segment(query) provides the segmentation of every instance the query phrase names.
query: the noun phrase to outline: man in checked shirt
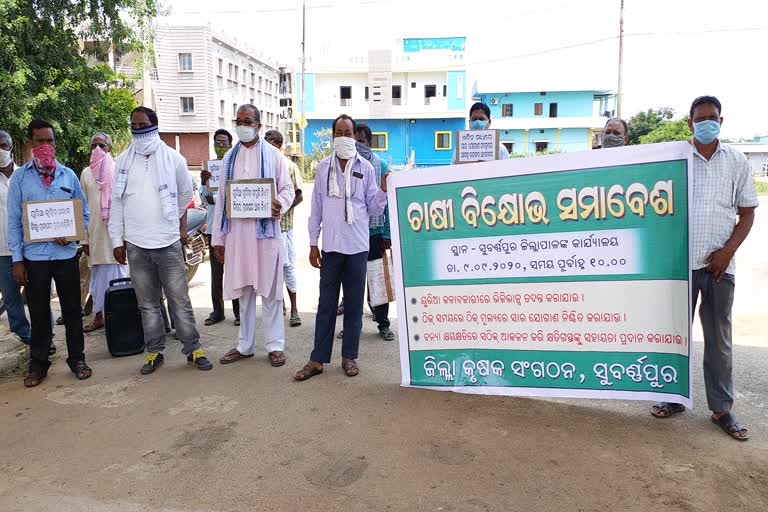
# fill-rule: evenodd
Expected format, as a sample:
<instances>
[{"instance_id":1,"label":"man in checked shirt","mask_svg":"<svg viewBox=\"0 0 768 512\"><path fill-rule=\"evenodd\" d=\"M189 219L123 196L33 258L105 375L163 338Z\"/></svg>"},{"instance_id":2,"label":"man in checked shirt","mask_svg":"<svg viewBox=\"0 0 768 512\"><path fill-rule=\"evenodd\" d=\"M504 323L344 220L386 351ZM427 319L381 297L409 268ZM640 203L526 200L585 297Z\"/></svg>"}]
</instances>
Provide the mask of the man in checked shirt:
<instances>
[{"instance_id":1,"label":"man in checked shirt","mask_svg":"<svg viewBox=\"0 0 768 512\"><path fill-rule=\"evenodd\" d=\"M740 425L731 411L733 402L731 313L735 287L735 253L751 231L758 201L754 186L750 165L744 154L719 142L718 138L722 122L720 102L713 95L695 98L690 108L689 127L693 134L693 191L691 209L692 296L694 308L701 295L699 311L705 342L704 365L705 385L708 405L712 413L711 420L736 440L745 441L749 436L747 429ZM686 409L680 404L662 402L654 405L650 413L659 418L665 418Z\"/></svg>"}]
</instances>

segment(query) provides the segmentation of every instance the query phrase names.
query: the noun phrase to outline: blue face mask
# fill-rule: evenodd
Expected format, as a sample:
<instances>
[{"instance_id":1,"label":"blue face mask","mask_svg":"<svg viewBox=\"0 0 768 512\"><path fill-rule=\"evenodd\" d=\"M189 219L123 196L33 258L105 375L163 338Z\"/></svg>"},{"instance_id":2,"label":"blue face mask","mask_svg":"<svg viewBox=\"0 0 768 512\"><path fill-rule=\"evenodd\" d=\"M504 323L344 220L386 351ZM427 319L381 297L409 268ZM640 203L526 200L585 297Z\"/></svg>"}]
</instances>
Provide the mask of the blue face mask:
<instances>
[{"instance_id":1,"label":"blue face mask","mask_svg":"<svg viewBox=\"0 0 768 512\"><path fill-rule=\"evenodd\" d=\"M487 121L479 119L475 119L477 120L472 120L470 123L470 129L473 130L482 130L487 129L488 123Z\"/></svg>"},{"instance_id":2,"label":"blue face mask","mask_svg":"<svg viewBox=\"0 0 768 512\"><path fill-rule=\"evenodd\" d=\"M710 144L719 136L720 130L720 126L719 122L712 120L706 120L694 124L694 138L702 144Z\"/></svg>"}]
</instances>

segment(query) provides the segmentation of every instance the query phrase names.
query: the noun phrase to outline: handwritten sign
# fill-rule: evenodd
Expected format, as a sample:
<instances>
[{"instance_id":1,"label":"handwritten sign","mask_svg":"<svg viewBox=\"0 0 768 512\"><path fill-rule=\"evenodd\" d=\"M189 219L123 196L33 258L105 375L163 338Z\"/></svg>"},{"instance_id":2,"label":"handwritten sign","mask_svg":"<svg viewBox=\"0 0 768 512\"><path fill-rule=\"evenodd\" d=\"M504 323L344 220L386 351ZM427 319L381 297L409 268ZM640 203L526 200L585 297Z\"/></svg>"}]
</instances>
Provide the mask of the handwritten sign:
<instances>
[{"instance_id":1,"label":"handwritten sign","mask_svg":"<svg viewBox=\"0 0 768 512\"><path fill-rule=\"evenodd\" d=\"M492 161L497 160L499 149L499 135L497 130L461 130L456 132L457 150L457 155L456 164L485 161Z\"/></svg>"},{"instance_id":2,"label":"handwritten sign","mask_svg":"<svg viewBox=\"0 0 768 512\"><path fill-rule=\"evenodd\" d=\"M204 163L204 169L211 173L211 176L208 181L207 187L210 192L214 192L218 191L220 178L223 168L223 160L209 160Z\"/></svg>"},{"instance_id":3,"label":"handwritten sign","mask_svg":"<svg viewBox=\"0 0 768 512\"><path fill-rule=\"evenodd\" d=\"M82 201L78 199L72 200L59 200L29 201L23 203L23 218L24 242L30 243L48 242L58 238L63 238L68 241L76 241L85 239Z\"/></svg>"},{"instance_id":4,"label":"handwritten sign","mask_svg":"<svg viewBox=\"0 0 768 512\"><path fill-rule=\"evenodd\" d=\"M245 219L259 219L272 217L272 202L275 196L275 190L274 179L270 178L262 179L236 180L227 182L227 214L229 218L234 219L238 218Z\"/></svg>"}]
</instances>

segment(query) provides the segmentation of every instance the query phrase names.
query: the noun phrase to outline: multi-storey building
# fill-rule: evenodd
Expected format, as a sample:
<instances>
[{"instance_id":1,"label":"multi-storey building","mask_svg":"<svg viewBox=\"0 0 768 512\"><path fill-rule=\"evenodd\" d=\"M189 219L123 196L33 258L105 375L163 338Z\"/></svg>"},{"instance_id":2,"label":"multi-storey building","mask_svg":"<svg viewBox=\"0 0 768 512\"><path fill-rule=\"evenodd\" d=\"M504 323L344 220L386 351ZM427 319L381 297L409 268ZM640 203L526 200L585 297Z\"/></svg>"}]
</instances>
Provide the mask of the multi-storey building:
<instances>
[{"instance_id":1,"label":"multi-storey building","mask_svg":"<svg viewBox=\"0 0 768 512\"><path fill-rule=\"evenodd\" d=\"M334 118L343 112L369 125L374 134L373 149L386 155L393 165L403 165L413 157L417 166L431 166L449 164L453 149L453 132L465 126L467 97L470 93L467 88L465 65L465 37L450 37L446 38L408 38L397 40L395 49L370 50L365 53L355 53L353 48L340 60L331 52L319 52L308 61L304 81L305 85L306 137L305 152L310 155L315 147L327 147L330 142L327 137L318 137L323 129L329 129ZM301 110L301 73L295 77L294 116L299 117Z\"/></svg>"}]
</instances>

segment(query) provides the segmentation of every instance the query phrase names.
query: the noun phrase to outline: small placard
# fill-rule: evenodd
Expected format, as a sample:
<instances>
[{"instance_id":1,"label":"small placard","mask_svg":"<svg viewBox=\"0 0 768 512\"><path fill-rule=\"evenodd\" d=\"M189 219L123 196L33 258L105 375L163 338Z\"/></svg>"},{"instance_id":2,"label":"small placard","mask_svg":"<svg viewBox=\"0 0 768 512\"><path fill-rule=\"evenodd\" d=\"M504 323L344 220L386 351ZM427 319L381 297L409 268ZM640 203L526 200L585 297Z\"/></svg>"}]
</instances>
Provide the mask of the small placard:
<instances>
[{"instance_id":1,"label":"small placard","mask_svg":"<svg viewBox=\"0 0 768 512\"><path fill-rule=\"evenodd\" d=\"M30 201L22 203L23 217L24 243L32 243L49 242L61 237L70 242L83 240L85 235L82 202L79 198L69 200L54 200Z\"/></svg>"},{"instance_id":2,"label":"small placard","mask_svg":"<svg viewBox=\"0 0 768 512\"><path fill-rule=\"evenodd\" d=\"M274 179L270 178L259 179L237 180L227 182L227 214L230 219L259 219L272 217L272 202L275 196L275 190Z\"/></svg>"},{"instance_id":3,"label":"small placard","mask_svg":"<svg viewBox=\"0 0 768 512\"><path fill-rule=\"evenodd\" d=\"M207 184L207 188L210 192L214 192L218 191L219 185L220 180L223 167L223 160L209 160L204 163L204 169L211 173L211 177L209 179Z\"/></svg>"},{"instance_id":4,"label":"small placard","mask_svg":"<svg viewBox=\"0 0 768 512\"><path fill-rule=\"evenodd\" d=\"M456 163L459 164L476 162L493 161L498 159L499 145L499 135L498 130L464 130L456 131L456 140L457 154Z\"/></svg>"}]
</instances>

